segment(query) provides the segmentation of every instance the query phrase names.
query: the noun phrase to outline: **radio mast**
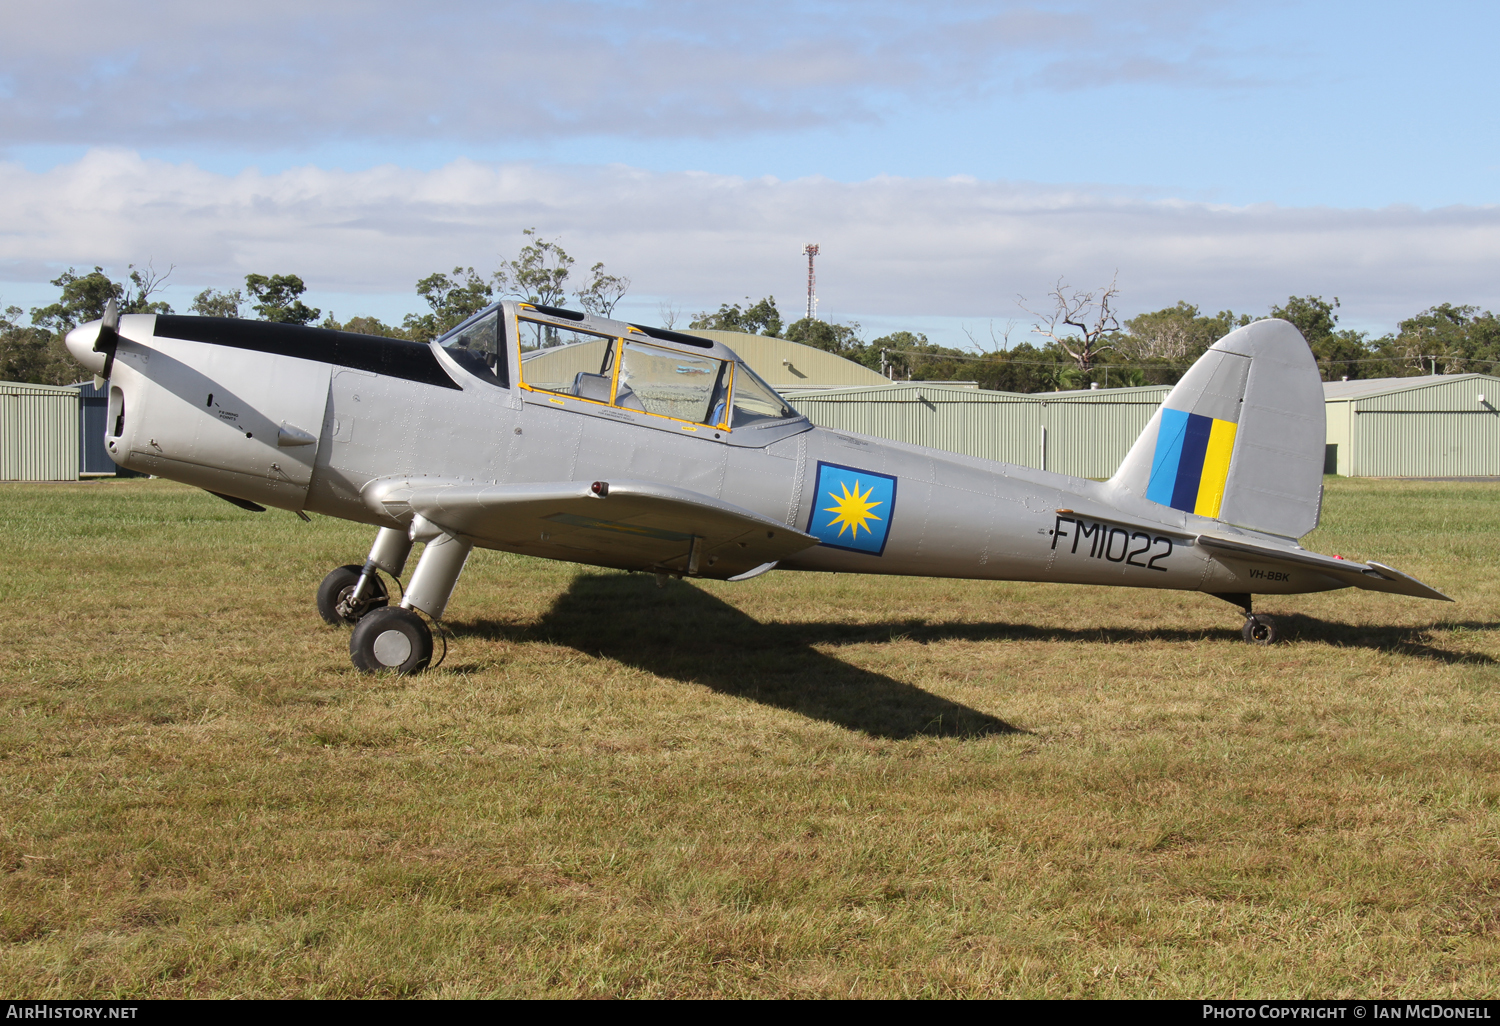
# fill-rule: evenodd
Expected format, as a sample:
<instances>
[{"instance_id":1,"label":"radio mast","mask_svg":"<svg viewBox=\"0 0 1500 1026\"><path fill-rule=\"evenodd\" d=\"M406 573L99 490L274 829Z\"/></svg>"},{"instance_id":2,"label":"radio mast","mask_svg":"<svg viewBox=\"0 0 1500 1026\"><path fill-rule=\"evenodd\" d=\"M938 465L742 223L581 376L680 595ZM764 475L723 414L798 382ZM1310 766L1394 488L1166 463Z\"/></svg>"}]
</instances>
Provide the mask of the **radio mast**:
<instances>
[{"instance_id":1,"label":"radio mast","mask_svg":"<svg viewBox=\"0 0 1500 1026\"><path fill-rule=\"evenodd\" d=\"M814 258L819 254L819 244L806 244L803 252L808 258L808 276L806 318L815 320L817 303L815 283Z\"/></svg>"}]
</instances>

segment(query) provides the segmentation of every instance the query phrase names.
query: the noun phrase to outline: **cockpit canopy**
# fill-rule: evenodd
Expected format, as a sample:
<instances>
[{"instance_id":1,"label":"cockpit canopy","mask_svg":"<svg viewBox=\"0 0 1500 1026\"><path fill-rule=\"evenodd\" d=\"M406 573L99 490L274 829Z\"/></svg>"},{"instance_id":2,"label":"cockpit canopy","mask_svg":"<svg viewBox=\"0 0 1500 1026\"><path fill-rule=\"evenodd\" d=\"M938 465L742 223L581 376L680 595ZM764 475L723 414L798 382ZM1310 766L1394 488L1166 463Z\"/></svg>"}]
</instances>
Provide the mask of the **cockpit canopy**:
<instances>
[{"instance_id":1,"label":"cockpit canopy","mask_svg":"<svg viewBox=\"0 0 1500 1026\"><path fill-rule=\"evenodd\" d=\"M521 304L516 321L521 387L726 430L798 418L799 414L732 352L707 340L661 332L668 340L654 338L641 329L612 322L567 327L552 320L528 316L528 307ZM438 342L464 369L491 383L510 388L504 309L497 306L462 324ZM675 342L704 347L705 352L689 352ZM612 327L625 327L625 332L610 333Z\"/></svg>"}]
</instances>

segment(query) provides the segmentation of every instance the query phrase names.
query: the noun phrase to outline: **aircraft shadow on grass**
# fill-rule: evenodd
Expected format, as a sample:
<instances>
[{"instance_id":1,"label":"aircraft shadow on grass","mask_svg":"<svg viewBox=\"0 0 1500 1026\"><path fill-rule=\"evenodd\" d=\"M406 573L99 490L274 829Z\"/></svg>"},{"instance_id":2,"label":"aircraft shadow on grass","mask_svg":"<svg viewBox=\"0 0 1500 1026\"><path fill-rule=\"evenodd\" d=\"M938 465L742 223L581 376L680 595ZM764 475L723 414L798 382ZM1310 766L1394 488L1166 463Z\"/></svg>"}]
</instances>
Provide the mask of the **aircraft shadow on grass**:
<instances>
[{"instance_id":1,"label":"aircraft shadow on grass","mask_svg":"<svg viewBox=\"0 0 1500 1026\"><path fill-rule=\"evenodd\" d=\"M806 643L837 643L871 642L900 638L925 644L953 640L980 642L1007 641L1036 641L1117 644L1161 641L1177 643L1206 640L1239 641L1241 631L1230 628L1213 629L1105 627L1085 629L998 623L953 623L914 620L861 624L786 624L786 631L803 631ZM1471 622L1438 622L1424 626L1366 626L1320 620L1307 615L1278 613L1274 616L1283 642L1312 642L1347 648L1364 648L1451 664L1497 665L1497 661L1486 654L1437 648L1423 636L1428 632L1446 632L1458 628L1479 632L1500 628L1500 623Z\"/></svg>"},{"instance_id":2,"label":"aircraft shadow on grass","mask_svg":"<svg viewBox=\"0 0 1500 1026\"><path fill-rule=\"evenodd\" d=\"M705 591L675 583L660 591L650 576L584 574L576 578L538 623L522 627L489 620L448 625L457 635L523 642L547 641L608 658L665 678L702 685L722 694L744 698L883 738L974 737L1024 732L1008 722L881 674L850 665L810 647L837 625L763 624Z\"/></svg>"},{"instance_id":3,"label":"aircraft shadow on grass","mask_svg":"<svg viewBox=\"0 0 1500 1026\"><path fill-rule=\"evenodd\" d=\"M676 583L660 591L648 575L579 575L537 624L521 626L488 619L448 625L455 635L521 642L547 641L604 657L671 679L693 683L884 738L927 736L968 737L1023 732L1011 723L878 673L856 667L817 650L816 645L874 643L902 639L923 644L946 641L1036 641L1115 644L1166 641L1237 640L1239 632L1231 629L1195 630L1176 628L1063 628L1001 623L951 623L904 620L859 624L832 622L761 623L706 591ZM1444 623L1426 627L1362 626L1326 621L1296 613L1277 615L1283 639L1371 649L1449 664L1494 665L1498 662L1486 654L1438 648L1423 636L1429 631L1496 629L1500 624L1484 622Z\"/></svg>"}]
</instances>

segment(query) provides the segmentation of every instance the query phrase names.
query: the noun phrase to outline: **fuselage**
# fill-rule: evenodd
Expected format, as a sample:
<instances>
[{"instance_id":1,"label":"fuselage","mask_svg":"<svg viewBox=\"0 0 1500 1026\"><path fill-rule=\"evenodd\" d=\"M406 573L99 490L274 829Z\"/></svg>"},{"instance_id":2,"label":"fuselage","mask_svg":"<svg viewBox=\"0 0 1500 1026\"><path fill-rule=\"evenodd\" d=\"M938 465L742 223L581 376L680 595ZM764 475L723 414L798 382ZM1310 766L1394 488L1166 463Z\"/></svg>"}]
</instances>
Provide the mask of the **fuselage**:
<instances>
[{"instance_id":1,"label":"fuselage","mask_svg":"<svg viewBox=\"0 0 1500 1026\"><path fill-rule=\"evenodd\" d=\"M822 543L779 562L782 569L1131 586L1222 592L1289 593L1344 586L1318 573L1290 574L1208 553L1194 538L1213 522L1132 496L1112 485L816 427L797 415L738 423L716 411L697 421L612 402L585 396L587 380L610 374L578 373L572 390L528 376L532 357L515 343L528 326L548 325L597 333L600 346L655 348L691 363L733 366L722 377L749 385L748 371L718 343L678 345L667 332L648 338L630 326L595 319L569 325L524 306L504 305L507 368L488 374L464 351L446 347L247 322L147 316L125 316L111 379L106 445L117 464L259 504L313 512L383 527L404 526L372 497L383 483L400 480L504 485L621 479L669 484L720 500L820 538ZM635 569L627 560L598 561L541 537L520 542L478 538L476 544L550 558ZM87 326L69 337L74 355L95 370Z\"/></svg>"}]
</instances>

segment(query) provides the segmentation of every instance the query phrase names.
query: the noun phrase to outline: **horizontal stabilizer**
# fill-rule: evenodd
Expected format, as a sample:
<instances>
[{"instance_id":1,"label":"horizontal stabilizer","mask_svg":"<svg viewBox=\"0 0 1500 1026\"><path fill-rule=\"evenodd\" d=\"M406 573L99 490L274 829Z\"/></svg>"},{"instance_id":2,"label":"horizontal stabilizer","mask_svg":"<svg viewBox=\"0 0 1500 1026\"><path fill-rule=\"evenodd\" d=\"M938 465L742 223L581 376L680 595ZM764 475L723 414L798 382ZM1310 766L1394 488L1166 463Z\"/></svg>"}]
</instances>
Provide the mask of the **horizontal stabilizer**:
<instances>
[{"instance_id":1,"label":"horizontal stabilizer","mask_svg":"<svg viewBox=\"0 0 1500 1026\"><path fill-rule=\"evenodd\" d=\"M1250 558L1259 563L1274 563L1303 569L1312 568L1347 585L1365 589L1452 602L1448 596L1399 571L1379 563L1366 564L1355 561L1335 558L1297 548L1285 548L1239 539L1232 539L1202 533L1197 539L1198 544L1206 549L1229 557Z\"/></svg>"},{"instance_id":2,"label":"horizontal stabilizer","mask_svg":"<svg viewBox=\"0 0 1500 1026\"><path fill-rule=\"evenodd\" d=\"M817 544L817 539L748 510L696 492L667 485L639 481L542 483L502 485L403 479L375 482L364 490L367 504L404 522L414 513L447 531L487 547L595 565L723 579L739 576Z\"/></svg>"}]
</instances>

